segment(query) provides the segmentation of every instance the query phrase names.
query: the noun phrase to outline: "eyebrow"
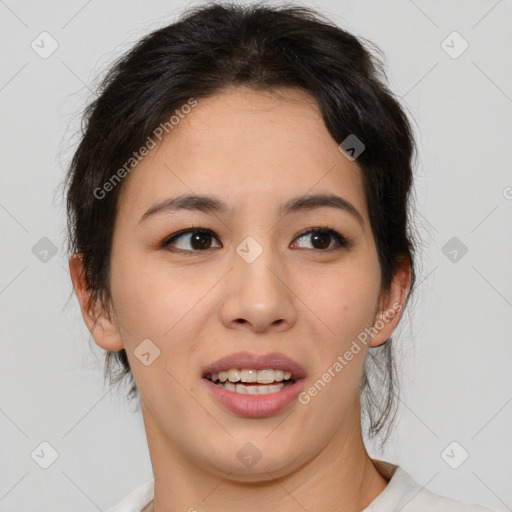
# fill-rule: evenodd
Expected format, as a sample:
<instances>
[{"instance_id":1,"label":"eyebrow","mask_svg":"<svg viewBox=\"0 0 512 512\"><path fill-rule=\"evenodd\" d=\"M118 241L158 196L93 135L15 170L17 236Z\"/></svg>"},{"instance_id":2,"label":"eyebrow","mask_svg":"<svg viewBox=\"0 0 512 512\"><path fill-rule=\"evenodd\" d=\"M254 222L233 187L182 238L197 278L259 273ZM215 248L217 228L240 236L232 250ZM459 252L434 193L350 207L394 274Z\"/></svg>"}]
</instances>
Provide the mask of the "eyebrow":
<instances>
[{"instance_id":1,"label":"eyebrow","mask_svg":"<svg viewBox=\"0 0 512 512\"><path fill-rule=\"evenodd\" d=\"M235 211L234 208L216 196L208 195L184 194L177 197L166 199L151 206L142 216L139 223L158 214L175 212L181 210L198 211L222 214L233 215ZM284 216L291 213L325 207L335 208L340 209L348 213L355 218L364 230L364 220L361 214L350 202L343 198L334 194L326 193L320 193L296 197L291 199L282 205L280 209L280 214Z\"/></svg>"}]
</instances>

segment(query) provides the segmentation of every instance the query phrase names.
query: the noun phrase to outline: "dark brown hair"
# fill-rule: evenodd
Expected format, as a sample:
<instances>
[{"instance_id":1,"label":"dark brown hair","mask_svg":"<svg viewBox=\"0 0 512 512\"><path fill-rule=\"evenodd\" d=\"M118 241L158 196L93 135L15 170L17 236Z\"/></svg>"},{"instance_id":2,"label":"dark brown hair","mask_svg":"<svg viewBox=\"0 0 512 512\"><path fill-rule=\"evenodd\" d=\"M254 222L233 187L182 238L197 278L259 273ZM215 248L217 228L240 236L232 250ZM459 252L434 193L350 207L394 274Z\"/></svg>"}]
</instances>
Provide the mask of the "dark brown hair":
<instances>
[{"instance_id":1,"label":"dark brown hair","mask_svg":"<svg viewBox=\"0 0 512 512\"><path fill-rule=\"evenodd\" d=\"M109 272L111 248L117 203L123 180L100 198L97 193L152 135L153 131L191 98L200 99L215 95L230 86L243 86L257 90L273 91L283 87L294 87L307 92L316 99L328 131L339 145L352 133L366 146L357 159L362 174L372 231L375 239L381 271L383 290L388 290L399 264L405 260L411 264L412 277L410 298L415 282L413 238L408 228L408 209L412 180L412 162L415 151L413 133L405 112L389 89L381 60L370 51L373 44L340 28L312 9L300 6L285 5L209 3L187 9L178 21L148 34L112 65L100 85L97 98L88 105L83 113L81 138L66 175L69 252L81 252L91 301L100 300L108 312L110 303ZM361 406L368 420L368 433L371 439L386 428L389 435L396 412L397 396L396 371L391 338L382 345L369 350L361 382ZM109 376L111 384L130 378L130 397L136 396L137 392L125 350L106 353L105 377Z\"/></svg>"}]
</instances>

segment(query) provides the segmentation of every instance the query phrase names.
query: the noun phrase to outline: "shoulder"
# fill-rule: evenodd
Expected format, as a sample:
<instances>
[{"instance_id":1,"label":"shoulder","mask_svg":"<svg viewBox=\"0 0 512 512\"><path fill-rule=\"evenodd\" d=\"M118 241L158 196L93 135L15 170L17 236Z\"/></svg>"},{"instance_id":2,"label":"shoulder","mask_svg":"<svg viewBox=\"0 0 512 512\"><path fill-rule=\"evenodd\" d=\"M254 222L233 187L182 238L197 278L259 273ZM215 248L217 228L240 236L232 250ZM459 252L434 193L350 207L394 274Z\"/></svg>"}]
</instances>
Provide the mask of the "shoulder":
<instances>
[{"instance_id":1,"label":"shoulder","mask_svg":"<svg viewBox=\"0 0 512 512\"><path fill-rule=\"evenodd\" d=\"M398 466L391 465L382 461L376 461L384 464L387 470L387 474L391 476L387 488L362 512L380 512L400 510L402 512L495 512L490 509L480 505L464 503L445 496L435 494L417 483L405 470ZM380 468L384 467L381 463Z\"/></svg>"},{"instance_id":2,"label":"shoulder","mask_svg":"<svg viewBox=\"0 0 512 512\"><path fill-rule=\"evenodd\" d=\"M104 512L140 512L151 502L154 497L154 480L151 480L140 486L114 506L109 508Z\"/></svg>"},{"instance_id":3,"label":"shoulder","mask_svg":"<svg viewBox=\"0 0 512 512\"><path fill-rule=\"evenodd\" d=\"M405 492L403 497L400 502L403 512L421 512L425 511L440 512L493 512L493 511L480 505L464 503L445 496L438 495L433 493L413 480L411 476L401 468L398 468L398 481L402 486Z\"/></svg>"}]
</instances>

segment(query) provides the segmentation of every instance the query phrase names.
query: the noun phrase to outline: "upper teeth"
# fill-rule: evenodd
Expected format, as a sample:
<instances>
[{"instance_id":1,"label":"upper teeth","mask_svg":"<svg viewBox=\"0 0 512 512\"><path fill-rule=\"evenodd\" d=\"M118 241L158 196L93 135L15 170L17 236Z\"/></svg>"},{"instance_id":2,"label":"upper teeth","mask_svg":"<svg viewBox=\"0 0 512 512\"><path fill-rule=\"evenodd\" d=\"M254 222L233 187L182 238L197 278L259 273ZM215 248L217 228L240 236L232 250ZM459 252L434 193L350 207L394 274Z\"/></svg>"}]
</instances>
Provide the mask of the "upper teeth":
<instances>
[{"instance_id":1,"label":"upper teeth","mask_svg":"<svg viewBox=\"0 0 512 512\"><path fill-rule=\"evenodd\" d=\"M268 384L275 381L278 382L291 379L291 372L287 371L268 369L259 370L251 369L229 369L229 370L211 374L211 380L215 382L217 380L224 382L227 380L234 383L239 381L249 383L256 382L264 384Z\"/></svg>"}]
</instances>

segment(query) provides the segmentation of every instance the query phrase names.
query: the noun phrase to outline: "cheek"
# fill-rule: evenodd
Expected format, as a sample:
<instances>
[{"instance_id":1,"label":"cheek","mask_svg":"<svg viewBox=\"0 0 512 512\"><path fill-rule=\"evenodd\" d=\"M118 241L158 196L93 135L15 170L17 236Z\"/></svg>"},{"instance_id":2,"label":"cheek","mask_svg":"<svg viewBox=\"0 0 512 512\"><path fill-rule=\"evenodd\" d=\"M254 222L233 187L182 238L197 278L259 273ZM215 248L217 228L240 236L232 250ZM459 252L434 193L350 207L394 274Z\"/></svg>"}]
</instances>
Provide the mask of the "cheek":
<instances>
[{"instance_id":1,"label":"cheek","mask_svg":"<svg viewBox=\"0 0 512 512\"><path fill-rule=\"evenodd\" d=\"M185 414L191 406L188 396L190 376L190 361L197 360L197 341L201 330L204 326L201 320L201 311L198 305L203 297L213 285L205 280L195 279L189 274L164 266L130 256L113 262L111 277L112 293L116 311L116 316L121 326L123 339L134 378L142 395L154 397L149 401L162 400L172 404L172 410ZM137 349L142 341L147 339L151 340L159 350L158 356L147 367L137 359ZM153 348L149 345L149 353Z\"/></svg>"},{"instance_id":2,"label":"cheek","mask_svg":"<svg viewBox=\"0 0 512 512\"><path fill-rule=\"evenodd\" d=\"M304 272L305 278L300 281L301 292L298 294L309 308L317 315L320 322L325 328L326 335L321 338L328 339L336 339L338 349L347 341L355 337L363 330L372 324L379 297L380 285L380 273L377 262L371 258L365 259L351 258L338 267L329 269L324 272Z\"/></svg>"},{"instance_id":3,"label":"cheek","mask_svg":"<svg viewBox=\"0 0 512 512\"><path fill-rule=\"evenodd\" d=\"M170 338L187 324L187 320L197 313L194 308L212 285L207 279L199 279L185 269L180 270L145 259L133 256L116 260L113 258L111 278L113 298L119 320L131 336L160 340Z\"/></svg>"},{"instance_id":4,"label":"cheek","mask_svg":"<svg viewBox=\"0 0 512 512\"><path fill-rule=\"evenodd\" d=\"M346 410L359 394L359 381L368 349L367 343L368 337L365 330L373 324L375 309L378 302L380 287L380 271L377 260L370 256L366 257L346 259L343 265L322 273L304 273L305 279L301 280L299 295L308 308L304 313L312 330L311 338L315 340L314 360L315 374L311 382L311 394L316 404L329 410L330 404L336 403L336 412ZM326 391L318 392L325 387ZM315 387L318 378L320 382Z\"/></svg>"},{"instance_id":5,"label":"cheek","mask_svg":"<svg viewBox=\"0 0 512 512\"><path fill-rule=\"evenodd\" d=\"M325 414L341 418L345 417L349 410L356 410L359 404L360 380L368 350L366 329L372 325L379 292L380 274L373 269L364 265L351 267L350 272L345 269L327 278L317 279L312 289L310 279L304 281L303 293L299 293L299 297L307 297L307 307L316 314L311 316L306 309L312 328L311 337L314 341L314 352L315 370L302 396L302 403L307 409L310 405L314 410L329 411L322 416L325 420ZM312 414L310 422L315 423L316 428L328 435L329 422L317 422L320 416Z\"/></svg>"},{"instance_id":6,"label":"cheek","mask_svg":"<svg viewBox=\"0 0 512 512\"><path fill-rule=\"evenodd\" d=\"M164 399L179 402L187 395L182 386L197 385L195 377L191 378L190 369L196 369L207 324L211 317L211 290L215 288L218 278L216 272L197 272L191 267L178 269L169 265L143 258L138 259L133 255L120 261L113 267L112 278L112 291L117 317L123 329L122 335L134 377L141 392L148 396L162 396L168 394L160 388L162 384L172 396ZM144 366L136 359L137 347L146 339L151 340L159 350L158 356L149 367ZM181 403L175 407L186 407L186 403Z\"/></svg>"}]
</instances>

